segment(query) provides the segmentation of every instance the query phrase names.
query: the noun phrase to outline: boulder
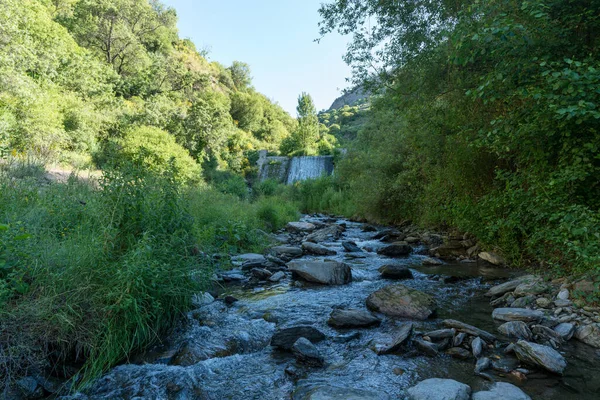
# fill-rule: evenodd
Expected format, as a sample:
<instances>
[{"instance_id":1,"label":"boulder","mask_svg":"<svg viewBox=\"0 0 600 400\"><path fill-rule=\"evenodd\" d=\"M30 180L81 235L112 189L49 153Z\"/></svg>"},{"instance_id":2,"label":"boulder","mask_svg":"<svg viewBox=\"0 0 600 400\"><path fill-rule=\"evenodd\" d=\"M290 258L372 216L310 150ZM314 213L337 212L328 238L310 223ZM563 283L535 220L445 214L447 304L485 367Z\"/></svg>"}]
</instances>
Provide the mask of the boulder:
<instances>
[{"instance_id":1,"label":"boulder","mask_svg":"<svg viewBox=\"0 0 600 400\"><path fill-rule=\"evenodd\" d=\"M311 242L303 242L302 245L302 249L308 254L325 256L329 255L333 255L337 254L337 252L324 246Z\"/></svg>"},{"instance_id":2,"label":"boulder","mask_svg":"<svg viewBox=\"0 0 600 400\"><path fill-rule=\"evenodd\" d=\"M367 299L366 303L368 308L374 311L382 313L389 316L414 319L425 320L434 314L437 306L433 297L427 294L400 284L385 287L371 294Z\"/></svg>"},{"instance_id":3,"label":"boulder","mask_svg":"<svg viewBox=\"0 0 600 400\"><path fill-rule=\"evenodd\" d=\"M292 353L299 362L310 366L319 367L324 365L324 358L316 347L312 342L305 338L301 337L293 344L292 349Z\"/></svg>"},{"instance_id":4,"label":"boulder","mask_svg":"<svg viewBox=\"0 0 600 400\"><path fill-rule=\"evenodd\" d=\"M574 335L576 339L586 344L595 348L600 348L600 324L592 324L585 326L581 326L577 328Z\"/></svg>"},{"instance_id":5,"label":"boulder","mask_svg":"<svg viewBox=\"0 0 600 400\"><path fill-rule=\"evenodd\" d=\"M300 247L288 246L277 246L272 248L272 250L276 257L293 258L297 258L302 257L303 253L303 251Z\"/></svg>"},{"instance_id":6,"label":"boulder","mask_svg":"<svg viewBox=\"0 0 600 400\"><path fill-rule=\"evenodd\" d=\"M302 337L307 339L314 343L317 343L325 339L325 335L315 327L307 325L302 325L291 327L278 329L273 336L271 340L271 346L285 350L290 350L298 339Z\"/></svg>"},{"instance_id":7,"label":"boulder","mask_svg":"<svg viewBox=\"0 0 600 400\"><path fill-rule=\"evenodd\" d=\"M554 331L561 337L563 341L566 341L570 340L573 336L575 332L575 325L570 323L562 323L554 327Z\"/></svg>"},{"instance_id":8,"label":"boulder","mask_svg":"<svg viewBox=\"0 0 600 400\"><path fill-rule=\"evenodd\" d=\"M310 242L317 243L329 241L334 241L339 239L344 231L344 229L341 225L334 224L324 228L320 229L308 235L305 240Z\"/></svg>"},{"instance_id":9,"label":"boulder","mask_svg":"<svg viewBox=\"0 0 600 400\"><path fill-rule=\"evenodd\" d=\"M497 266L501 266L506 264L506 262L504 258L497 254L492 252L482 252L478 254L479 258L489 263Z\"/></svg>"},{"instance_id":10,"label":"boulder","mask_svg":"<svg viewBox=\"0 0 600 400\"><path fill-rule=\"evenodd\" d=\"M488 297L496 297L504 295L506 293L514 291L518 286L524 282L535 278L533 277L535 276L530 275L524 276L501 284L493 287L489 289L485 295Z\"/></svg>"},{"instance_id":11,"label":"boulder","mask_svg":"<svg viewBox=\"0 0 600 400\"><path fill-rule=\"evenodd\" d=\"M525 282L521 283L520 285L515 288L514 295L516 296L539 295L546 292L550 289L550 286L545 283L542 279L538 279Z\"/></svg>"},{"instance_id":12,"label":"boulder","mask_svg":"<svg viewBox=\"0 0 600 400\"><path fill-rule=\"evenodd\" d=\"M471 400L531 400L531 398L520 389L514 385L509 383L501 382L497 382L492 385L487 391L482 391L474 393Z\"/></svg>"},{"instance_id":13,"label":"boulder","mask_svg":"<svg viewBox=\"0 0 600 400\"><path fill-rule=\"evenodd\" d=\"M314 224L305 222L291 222L286 225L286 230L287 230L294 233L300 233L311 232L315 230L316 228Z\"/></svg>"},{"instance_id":14,"label":"boulder","mask_svg":"<svg viewBox=\"0 0 600 400\"><path fill-rule=\"evenodd\" d=\"M460 240L449 240L449 241L437 247L431 249L430 252L431 255L436 256L443 259L450 259L467 256L466 250L462 245Z\"/></svg>"},{"instance_id":15,"label":"boulder","mask_svg":"<svg viewBox=\"0 0 600 400\"><path fill-rule=\"evenodd\" d=\"M379 355L388 354L396 352L406 341L410 337L412 333L413 327L413 323L403 323L398 328L390 337L383 340L373 340L371 348Z\"/></svg>"},{"instance_id":16,"label":"boulder","mask_svg":"<svg viewBox=\"0 0 600 400\"><path fill-rule=\"evenodd\" d=\"M333 310L328 321L329 325L336 328L355 328L375 326L380 324L381 320L370 312L365 310L349 309L337 309Z\"/></svg>"},{"instance_id":17,"label":"boulder","mask_svg":"<svg viewBox=\"0 0 600 400\"><path fill-rule=\"evenodd\" d=\"M428 356L433 357L437 356L439 352L439 349L437 345L431 342L426 341L421 339L417 339L413 341L413 342L416 348L421 352Z\"/></svg>"},{"instance_id":18,"label":"boulder","mask_svg":"<svg viewBox=\"0 0 600 400\"><path fill-rule=\"evenodd\" d=\"M538 322L544 317L544 313L540 311L521 308L498 308L493 311L492 316L494 319L508 322L513 321L534 322Z\"/></svg>"},{"instance_id":19,"label":"boulder","mask_svg":"<svg viewBox=\"0 0 600 400\"><path fill-rule=\"evenodd\" d=\"M372 239L376 240L380 240L384 242L396 241L400 241L404 239L406 236L401 232L396 229L390 228L389 229L385 229L380 231L374 235Z\"/></svg>"},{"instance_id":20,"label":"boulder","mask_svg":"<svg viewBox=\"0 0 600 400\"><path fill-rule=\"evenodd\" d=\"M470 400L471 389L468 385L449 379L432 378L423 381L411 388L407 390L409 400Z\"/></svg>"},{"instance_id":21,"label":"boulder","mask_svg":"<svg viewBox=\"0 0 600 400\"><path fill-rule=\"evenodd\" d=\"M448 319L441 322L446 328L453 328L460 332L463 332L469 335L482 337L486 342L490 343L496 341L496 336L486 331L480 329L468 324L456 320ZM457 346L459 344L454 344Z\"/></svg>"},{"instance_id":22,"label":"boulder","mask_svg":"<svg viewBox=\"0 0 600 400\"><path fill-rule=\"evenodd\" d=\"M402 242L398 242L381 248L377 251L377 254L389 257L399 257L408 256L412 251L412 247L407 244Z\"/></svg>"},{"instance_id":23,"label":"boulder","mask_svg":"<svg viewBox=\"0 0 600 400\"><path fill-rule=\"evenodd\" d=\"M261 254L248 253L235 256L231 257L232 264L237 265L235 266L240 266L247 263L254 264L263 265L268 260Z\"/></svg>"},{"instance_id":24,"label":"boulder","mask_svg":"<svg viewBox=\"0 0 600 400\"><path fill-rule=\"evenodd\" d=\"M422 260L422 265L427 266L437 266L445 264L443 262L443 261L430 257L427 257Z\"/></svg>"},{"instance_id":25,"label":"boulder","mask_svg":"<svg viewBox=\"0 0 600 400\"><path fill-rule=\"evenodd\" d=\"M526 323L521 321L513 321L502 324L498 327L498 331L508 338L522 339L528 341L532 339L532 333Z\"/></svg>"},{"instance_id":26,"label":"boulder","mask_svg":"<svg viewBox=\"0 0 600 400\"><path fill-rule=\"evenodd\" d=\"M384 265L378 269L378 270L383 278L390 279L400 280L407 279L412 279L413 277L412 273L407 267L398 265Z\"/></svg>"},{"instance_id":27,"label":"boulder","mask_svg":"<svg viewBox=\"0 0 600 400\"><path fill-rule=\"evenodd\" d=\"M343 247L346 252L355 253L362 252L362 250L357 246L355 242L351 241L343 241L342 244Z\"/></svg>"},{"instance_id":28,"label":"boulder","mask_svg":"<svg viewBox=\"0 0 600 400\"><path fill-rule=\"evenodd\" d=\"M272 275L273 274L269 271L265 269L257 268L253 268L251 271L252 276L259 280L265 280L269 279Z\"/></svg>"},{"instance_id":29,"label":"boulder","mask_svg":"<svg viewBox=\"0 0 600 400\"><path fill-rule=\"evenodd\" d=\"M352 279L351 269L347 264L334 261L304 260L296 260L287 264L289 270L301 278L309 282L327 285L340 285L349 283Z\"/></svg>"},{"instance_id":30,"label":"boulder","mask_svg":"<svg viewBox=\"0 0 600 400\"><path fill-rule=\"evenodd\" d=\"M511 303L510 306L512 308L525 308L534 304L537 298L533 295L528 295L523 297L518 298Z\"/></svg>"},{"instance_id":31,"label":"boulder","mask_svg":"<svg viewBox=\"0 0 600 400\"><path fill-rule=\"evenodd\" d=\"M525 363L540 367L556 374L562 375L567 364L563 356L551 347L533 343L522 340L520 340L514 345L514 350L519 360Z\"/></svg>"}]
</instances>

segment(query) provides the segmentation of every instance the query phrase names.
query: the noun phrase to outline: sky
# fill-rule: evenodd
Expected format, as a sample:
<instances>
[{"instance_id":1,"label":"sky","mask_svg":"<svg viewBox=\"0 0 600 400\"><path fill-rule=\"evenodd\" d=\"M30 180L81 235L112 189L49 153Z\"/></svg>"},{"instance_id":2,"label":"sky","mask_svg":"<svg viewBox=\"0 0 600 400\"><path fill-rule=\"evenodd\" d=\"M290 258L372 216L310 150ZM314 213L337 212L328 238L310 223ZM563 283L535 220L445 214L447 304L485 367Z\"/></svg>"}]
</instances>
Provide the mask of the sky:
<instances>
[{"instance_id":1,"label":"sky","mask_svg":"<svg viewBox=\"0 0 600 400\"><path fill-rule=\"evenodd\" d=\"M319 7L323 0L162 0L166 4L176 9L179 19L178 26L181 37L191 39L199 50L209 49L208 59L229 66L235 59L250 64L253 78L253 85L257 90L279 104L295 118L298 97L302 91L307 92L313 97L317 110L327 109L348 85L345 79L351 76L350 68L341 60L349 39L336 34L328 34L318 44L314 40L318 38Z\"/></svg>"}]
</instances>

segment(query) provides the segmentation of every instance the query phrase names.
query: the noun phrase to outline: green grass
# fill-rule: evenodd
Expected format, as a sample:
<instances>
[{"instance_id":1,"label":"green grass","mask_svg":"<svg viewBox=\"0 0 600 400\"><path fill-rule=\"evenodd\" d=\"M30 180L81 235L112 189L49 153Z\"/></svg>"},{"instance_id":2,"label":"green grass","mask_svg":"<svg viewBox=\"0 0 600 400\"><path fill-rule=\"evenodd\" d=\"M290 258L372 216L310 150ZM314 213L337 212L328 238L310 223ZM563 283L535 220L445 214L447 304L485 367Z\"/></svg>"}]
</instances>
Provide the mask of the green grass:
<instances>
[{"instance_id":1,"label":"green grass","mask_svg":"<svg viewBox=\"0 0 600 400\"><path fill-rule=\"evenodd\" d=\"M80 369L75 379L79 388L135 351L158 340L189 307L192 295L206 288L213 270L212 253L233 253L263 250L268 243L267 232L281 227L299 216L295 204L280 197L260 195L251 201L207 187L180 187L173 175L152 176L133 167L120 171L106 171L98 189L72 178L68 183L42 186L34 179L13 179L0 175L0 385L6 385L31 369L48 370L61 365L71 365Z\"/></svg>"}]
</instances>

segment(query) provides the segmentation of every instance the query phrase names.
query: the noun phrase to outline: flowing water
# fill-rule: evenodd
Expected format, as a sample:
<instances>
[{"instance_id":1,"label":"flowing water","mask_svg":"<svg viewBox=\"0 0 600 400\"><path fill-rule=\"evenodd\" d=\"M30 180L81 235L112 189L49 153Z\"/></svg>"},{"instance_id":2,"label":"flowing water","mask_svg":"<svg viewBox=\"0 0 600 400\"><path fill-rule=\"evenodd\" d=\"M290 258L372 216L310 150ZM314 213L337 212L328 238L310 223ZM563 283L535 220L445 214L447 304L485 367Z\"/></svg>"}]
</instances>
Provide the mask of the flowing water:
<instances>
[{"instance_id":1,"label":"flowing water","mask_svg":"<svg viewBox=\"0 0 600 400\"><path fill-rule=\"evenodd\" d=\"M299 181L310 179L318 178L325 175L331 175L333 172L333 156L306 156L304 157L295 157L291 159L287 179L287 184L289 185Z\"/></svg>"},{"instance_id":2,"label":"flowing water","mask_svg":"<svg viewBox=\"0 0 600 400\"><path fill-rule=\"evenodd\" d=\"M391 260L375 253L381 242L370 239L374 234L362 232L359 224L340 220L348 225L343 240L353 240L361 247L373 251L361 253L360 258L349 258L338 240L323 244L337 251L337 255L328 258L344 261L352 267L353 283L341 286L324 286L300 285L289 279L262 287L238 285L224 287L222 297L226 294L235 296L239 301L230 306L219 300L190 312L185 325L162 346L144 355L137 363L119 366L99 380L87 394L78 394L74 398L87 399L255 399L405 399L405 389L424 379L432 377L451 378L470 385L475 391L484 389L489 383L473 374L475 360L457 360L443 354L434 358L400 352L396 354L379 356L369 349L371 340L394 330L394 321L387 319L377 328L334 330L326 324L330 313L336 307L364 309L367 296L392 282L381 279L377 270L381 265L392 262L404 264L412 268L415 279L401 282L435 296L439 306L437 318L416 324L416 330L426 331L439 328L441 319L453 318L496 333L496 326L491 317L492 308L482 294L494 279L508 277L514 273L501 269L480 267L474 263L425 267L421 265L423 258L418 249L411 257ZM564 400L569 399L600 399L600 354L591 348L572 340L563 350L569 364L563 378L538 372L522 383L494 373L494 378L518 385L534 399ZM326 334L327 339L317 345L327 361L324 368L312 368L298 365L291 354L275 350L268 345L276 328L299 324L313 325ZM444 283L440 276L463 277L453 284Z\"/></svg>"}]
</instances>

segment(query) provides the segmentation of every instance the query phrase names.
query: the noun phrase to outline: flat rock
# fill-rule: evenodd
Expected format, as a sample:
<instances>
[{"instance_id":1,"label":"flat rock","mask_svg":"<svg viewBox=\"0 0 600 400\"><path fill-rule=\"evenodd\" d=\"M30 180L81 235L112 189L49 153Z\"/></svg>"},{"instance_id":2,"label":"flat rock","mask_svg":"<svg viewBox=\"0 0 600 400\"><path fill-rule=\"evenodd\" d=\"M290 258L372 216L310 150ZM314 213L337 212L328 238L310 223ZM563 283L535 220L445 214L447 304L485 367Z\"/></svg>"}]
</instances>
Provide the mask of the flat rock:
<instances>
[{"instance_id":1,"label":"flat rock","mask_svg":"<svg viewBox=\"0 0 600 400\"><path fill-rule=\"evenodd\" d=\"M377 252L377 254L389 257L402 257L410 255L412 251L412 247L405 243L393 243L393 244L380 248Z\"/></svg>"},{"instance_id":2,"label":"flat rock","mask_svg":"<svg viewBox=\"0 0 600 400\"><path fill-rule=\"evenodd\" d=\"M471 389L468 385L449 379L432 378L423 381L411 388L407 390L409 400L470 400Z\"/></svg>"},{"instance_id":3,"label":"flat rock","mask_svg":"<svg viewBox=\"0 0 600 400\"><path fill-rule=\"evenodd\" d=\"M409 279L413 279L413 275L411 271L407 267L398 265L384 265L378 269L378 270L383 278L390 279L400 280Z\"/></svg>"},{"instance_id":4,"label":"flat rock","mask_svg":"<svg viewBox=\"0 0 600 400\"><path fill-rule=\"evenodd\" d=\"M526 323L521 321L511 321L503 324L498 327L498 331L508 338L522 339L528 341L532 339L532 333Z\"/></svg>"},{"instance_id":5,"label":"flat rock","mask_svg":"<svg viewBox=\"0 0 600 400\"><path fill-rule=\"evenodd\" d=\"M554 326L554 330L562 339L562 340L566 341L570 340L573 336L575 332L575 325L570 323L560 323L560 324L555 327Z\"/></svg>"},{"instance_id":6,"label":"flat rock","mask_svg":"<svg viewBox=\"0 0 600 400\"><path fill-rule=\"evenodd\" d=\"M362 250L357 246L355 242L351 241L343 241L342 244L343 247L346 252L355 253L362 252Z\"/></svg>"},{"instance_id":7,"label":"flat rock","mask_svg":"<svg viewBox=\"0 0 600 400\"><path fill-rule=\"evenodd\" d=\"M344 229L341 225L334 224L318 230L308 235L305 240L310 242L317 243L328 241L334 241L339 239L344 231Z\"/></svg>"},{"instance_id":8,"label":"flat rock","mask_svg":"<svg viewBox=\"0 0 600 400\"><path fill-rule=\"evenodd\" d=\"M333 255L337 254L337 252L324 246L311 242L302 242L302 248L306 253L314 255L320 255L324 256L329 255Z\"/></svg>"},{"instance_id":9,"label":"flat rock","mask_svg":"<svg viewBox=\"0 0 600 400\"><path fill-rule=\"evenodd\" d=\"M499 266L505 265L506 263L505 259L499 255L495 253L491 252L482 252L478 254L479 258L491 264Z\"/></svg>"},{"instance_id":10,"label":"flat rock","mask_svg":"<svg viewBox=\"0 0 600 400\"><path fill-rule=\"evenodd\" d=\"M497 382L490 387L488 391L482 391L474 393L471 400L530 400L532 399L519 388L514 385L508 383L502 382Z\"/></svg>"},{"instance_id":11,"label":"flat rock","mask_svg":"<svg viewBox=\"0 0 600 400\"><path fill-rule=\"evenodd\" d=\"M390 337L383 340L375 340L372 344L372 349L379 355L388 354L396 352L407 340L411 336L413 329L413 323L402 323L398 328Z\"/></svg>"},{"instance_id":12,"label":"flat rock","mask_svg":"<svg viewBox=\"0 0 600 400\"><path fill-rule=\"evenodd\" d=\"M433 297L427 294L400 284L385 287L371 294L367 299L366 304L369 309L390 316L395 317L425 320L434 314L437 307L436 303Z\"/></svg>"},{"instance_id":13,"label":"flat rock","mask_svg":"<svg viewBox=\"0 0 600 400\"><path fill-rule=\"evenodd\" d=\"M415 341L414 339L414 344L417 349L418 350L428 356L433 357L437 356L439 352L438 346L436 344L420 339L416 339Z\"/></svg>"},{"instance_id":14,"label":"flat rock","mask_svg":"<svg viewBox=\"0 0 600 400\"><path fill-rule=\"evenodd\" d=\"M490 297L495 297L504 295L506 293L514 291L520 284L528 280L534 279L534 276L530 275L521 277L495 286L489 289L485 296Z\"/></svg>"},{"instance_id":15,"label":"flat rock","mask_svg":"<svg viewBox=\"0 0 600 400\"><path fill-rule=\"evenodd\" d=\"M295 258L302 257L303 253L303 252L302 248L293 246L276 246L271 249L276 256L278 257L282 257Z\"/></svg>"},{"instance_id":16,"label":"flat rock","mask_svg":"<svg viewBox=\"0 0 600 400\"><path fill-rule=\"evenodd\" d=\"M297 340L302 337L307 339L314 343L317 343L325 339L325 335L315 327L307 325L301 325L292 327L278 329L273 336L271 340L271 346L286 350L291 350L292 347Z\"/></svg>"},{"instance_id":17,"label":"flat rock","mask_svg":"<svg viewBox=\"0 0 600 400\"><path fill-rule=\"evenodd\" d=\"M540 321L544 317L544 313L541 311L527 309L521 308L498 308L493 311L492 316L494 319L508 322L512 321L535 322Z\"/></svg>"},{"instance_id":18,"label":"flat rock","mask_svg":"<svg viewBox=\"0 0 600 400\"><path fill-rule=\"evenodd\" d=\"M519 360L525 363L540 367L556 374L562 375L567 364L563 356L551 347L533 343L522 340L520 340L514 345L514 350Z\"/></svg>"},{"instance_id":19,"label":"flat rock","mask_svg":"<svg viewBox=\"0 0 600 400\"><path fill-rule=\"evenodd\" d=\"M484 339L485 341L490 343L496 341L496 336L484 330L480 329L468 324L456 320L448 319L443 321L442 320L442 325L448 328L453 328L460 332L463 332L470 335L474 336L478 336Z\"/></svg>"},{"instance_id":20,"label":"flat rock","mask_svg":"<svg viewBox=\"0 0 600 400\"><path fill-rule=\"evenodd\" d=\"M328 325L337 328L355 328L375 326L380 324L381 320L376 316L370 312L365 310L349 309L337 309L333 310L328 321Z\"/></svg>"},{"instance_id":21,"label":"flat rock","mask_svg":"<svg viewBox=\"0 0 600 400\"><path fill-rule=\"evenodd\" d=\"M515 297L516 296L539 295L547 292L551 287L541 279L536 279L530 281L524 282L515 288L514 293Z\"/></svg>"},{"instance_id":22,"label":"flat rock","mask_svg":"<svg viewBox=\"0 0 600 400\"><path fill-rule=\"evenodd\" d=\"M423 335L428 337L433 340L440 340L448 338L452 338L456 335L456 330L452 328L448 329L442 329L428 332Z\"/></svg>"},{"instance_id":23,"label":"flat rock","mask_svg":"<svg viewBox=\"0 0 600 400\"><path fill-rule=\"evenodd\" d=\"M576 339L586 344L595 348L600 348L600 324L592 324L585 326L581 326L577 328L574 335Z\"/></svg>"},{"instance_id":24,"label":"flat rock","mask_svg":"<svg viewBox=\"0 0 600 400\"><path fill-rule=\"evenodd\" d=\"M231 257L231 260L234 265L236 265L240 266L245 263L256 263L261 265L265 263L267 260L262 254L251 253L248 253L239 255Z\"/></svg>"},{"instance_id":25,"label":"flat rock","mask_svg":"<svg viewBox=\"0 0 600 400\"><path fill-rule=\"evenodd\" d=\"M443 262L443 261L430 257L427 257L422 260L422 265L427 266L437 266L445 264Z\"/></svg>"},{"instance_id":26,"label":"flat rock","mask_svg":"<svg viewBox=\"0 0 600 400\"><path fill-rule=\"evenodd\" d=\"M316 347L312 342L305 338L301 337L293 344L292 349L292 353L299 362L307 365L316 367L320 367L324 365L324 358Z\"/></svg>"},{"instance_id":27,"label":"flat rock","mask_svg":"<svg viewBox=\"0 0 600 400\"><path fill-rule=\"evenodd\" d=\"M340 285L349 283L352 279L351 269L347 264L335 261L303 260L297 260L287 263L288 269L301 278L309 282L327 285Z\"/></svg>"},{"instance_id":28,"label":"flat rock","mask_svg":"<svg viewBox=\"0 0 600 400\"><path fill-rule=\"evenodd\" d=\"M296 233L311 232L313 231L317 228L314 224L306 222L291 222L286 225L286 230Z\"/></svg>"}]
</instances>

